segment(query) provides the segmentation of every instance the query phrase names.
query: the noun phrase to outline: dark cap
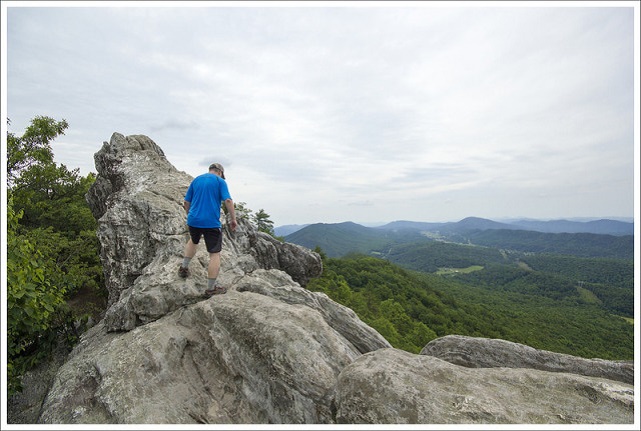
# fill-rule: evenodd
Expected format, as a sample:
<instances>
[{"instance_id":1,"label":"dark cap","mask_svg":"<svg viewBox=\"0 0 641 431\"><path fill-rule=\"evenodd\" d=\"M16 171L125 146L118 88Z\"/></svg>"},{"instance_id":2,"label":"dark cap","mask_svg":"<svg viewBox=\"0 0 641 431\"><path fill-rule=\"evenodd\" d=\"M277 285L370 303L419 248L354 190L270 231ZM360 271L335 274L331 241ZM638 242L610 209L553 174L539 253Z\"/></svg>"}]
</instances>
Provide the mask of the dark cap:
<instances>
[{"instance_id":1,"label":"dark cap","mask_svg":"<svg viewBox=\"0 0 641 431\"><path fill-rule=\"evenodd\" d=\"M219 163L213 163L209 166L209 170L216 170L220 172L223 179L225 179L224 170L223 166Z\"/></svg>"}]
</instances>

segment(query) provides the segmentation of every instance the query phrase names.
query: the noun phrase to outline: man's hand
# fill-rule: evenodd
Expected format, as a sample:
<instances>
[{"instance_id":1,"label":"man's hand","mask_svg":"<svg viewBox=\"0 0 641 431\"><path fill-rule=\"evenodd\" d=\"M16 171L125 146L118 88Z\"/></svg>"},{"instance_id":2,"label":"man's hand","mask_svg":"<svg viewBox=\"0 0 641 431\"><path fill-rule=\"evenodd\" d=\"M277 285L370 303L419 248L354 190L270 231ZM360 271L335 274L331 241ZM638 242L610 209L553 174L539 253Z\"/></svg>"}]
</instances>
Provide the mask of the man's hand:
<instances>
[{"instance_id":1,"label":"man's hand","mask_svg":"<svg viewBox=\"0 0 641 431\"><path fill-rule=\"evenodd\" d=\"M233 231L235 231L237 227L237 222L234 218L229 224L230 229Z\"/></svg>"}]
</instances>

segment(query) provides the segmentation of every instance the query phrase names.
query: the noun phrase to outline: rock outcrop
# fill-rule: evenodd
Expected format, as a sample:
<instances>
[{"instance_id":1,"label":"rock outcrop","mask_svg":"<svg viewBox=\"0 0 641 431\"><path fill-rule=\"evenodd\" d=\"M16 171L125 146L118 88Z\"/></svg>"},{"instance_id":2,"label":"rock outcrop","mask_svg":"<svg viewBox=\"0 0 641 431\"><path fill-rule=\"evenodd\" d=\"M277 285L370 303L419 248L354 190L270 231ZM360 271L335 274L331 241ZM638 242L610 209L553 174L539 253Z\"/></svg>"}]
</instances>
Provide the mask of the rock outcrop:
<instances>
[{"instance_id":1,"label":"rock outcrop","mask_svg":"<svg viewBox=\"0 0 641 431\"><path fill-rule=\"evenodd\" d=\"M301 247L281 242L256 230L242 218L236 232L224 231L220 281L231 287L227 294L203 299L208 255L202 245L190 266L192 276L182 280L177 273L187 235L182 199L192 177L174 169L161 150L149 137L114 134L95 156L98 179L86 197L99 224L101 255L109 291L109 307L103 320L86 332L59 370L43 404L38 422L45 424L394 424L521 423L626 424L634 422L634 388L613 374L581 375L577 367L563 370L533 367L530 360L522 362L525 369L507 361L503 366L496 350L485 355L498 360L490 364L474 359L486 369L472 365L476 339L465 339L452 350L466 351L465 342L470 343L465 364L457 364L454 355L432 349L439 340L432 341L420 356L395 349L377 332L362 322L351 310L302 287L323 270L319 255ZM506 350L505 345L487 343L488 349ZM230 174L230 188L233 196L233 178ZM524 355L536 354L524 347Z\"/></svg>"},{"instance_id":2,"label":"rock outcrop","mask_svg":"<svg viewBox=\"0 0 641 431\"><path fill-rule=\"evenodd\" d=\"M138 325L151 322L183 306L201 300L206 280L207 253L202 247L191 270L193 277L182 283L177 283L176 274L187 238L186 215L182 207L183 197L192 178L183 172L179 172L167 161L162 150L148 137L140 135L126 137L116 132L95 156L95 164L99 174L87 197L92 212L99 221L98 237L102 245L101 255L109 296L109 307L104 321L108 331L130 330ZM320 257L297 245L280 242L266 234L252 229L246 220L241 219L236 233L225 231L226 246L221 253L223 269L219 277L223 283L233 285L241 278L259 268L284 270L296 282L305 284L309 279L322 273Z\"/></svg>"},{"instance_id":3,"label":"rock outcrop","mask_svg":"<svg viewBox=\"0 0 641 431\"><path fill-rule=\"evenodd\" d=\"M633 423L633 386L610 380L586 377L573 374L548 372L531 369L495 368L472 369L455 365L431 356L412 354L394 349L383 349L362 355L340 373L336 387L336 420L340 423L367 424L371 423L430 424L596 424L609 423L618 424Z\"/></svg>"},{"instance_id":4,"label":"rock outcrop","mask_svg":"<svg viewBox=\"0 0 641 431\"><path fill-rule=\"evenodd\" d=\"M449 335L432 341L423 348L420 354L434 356L454 364L470 368L493 368L497 367L520 368L528 368L547 371L569 373L594 377L601 377L634 385L634 364L630 361L610 361L599 359L589 359L537 349L520 344L498 339L477 338L454 335Z\"/></svg>"}]
</instances>

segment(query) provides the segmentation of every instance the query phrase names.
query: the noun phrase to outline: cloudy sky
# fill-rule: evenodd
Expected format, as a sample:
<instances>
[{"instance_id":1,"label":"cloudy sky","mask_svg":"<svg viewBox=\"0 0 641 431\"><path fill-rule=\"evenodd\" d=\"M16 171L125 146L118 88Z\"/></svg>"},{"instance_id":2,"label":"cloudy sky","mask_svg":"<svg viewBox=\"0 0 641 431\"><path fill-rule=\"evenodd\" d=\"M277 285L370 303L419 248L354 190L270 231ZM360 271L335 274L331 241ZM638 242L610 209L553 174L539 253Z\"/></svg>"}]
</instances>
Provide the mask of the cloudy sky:
<instances>
[{"instance_id":1,"label":"cloudy sky","mask_svg":"<svg viewBox=\"0 0 641 431\"><path fill-rule=\"evenodd\" d=\"M43 115L70 123L66 133L54 142L55 160L84 174L95 171L93 156L114 133L147 135L162 148L171 164L195 177L215 161L223 163L233 199L269 213L276 226L320 222L456 221L469 216L504 218L634 217L636 207L635 196L639 142L635 140L638 73L635 69L635 26L638 33L638 2L592 3L571 2L567 8L532 2L489 4L394 2L208 3L105 2L32 3L31 7L3 0L3 112L11 121L8 131L21 135L34 116Z\"/></svg>"}]
</instances>

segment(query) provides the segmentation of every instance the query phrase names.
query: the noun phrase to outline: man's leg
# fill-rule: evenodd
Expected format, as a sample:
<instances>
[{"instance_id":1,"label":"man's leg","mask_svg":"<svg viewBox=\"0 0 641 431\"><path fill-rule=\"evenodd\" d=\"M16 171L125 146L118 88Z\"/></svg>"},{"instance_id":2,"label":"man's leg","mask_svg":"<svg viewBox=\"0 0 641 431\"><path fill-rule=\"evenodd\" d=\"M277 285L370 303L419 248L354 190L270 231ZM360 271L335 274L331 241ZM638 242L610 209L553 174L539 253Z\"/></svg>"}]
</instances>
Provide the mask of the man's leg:
<instances>
[{"instance_id":1,"label":"man's leg","mask_svg":"<svg viewBox=\"0 0 641 431\"><path fill-rule=\"evenodd\" d=\"M193 243L191 237L185 246L184 253L184 257L189 258L189 259L193 258L197 250L197 245Z\"/></svg>"},{"instance_id":2,"label":"man's leg","mask_svg":"<svg viewBox=\"0 0 641 431\"><path fill-rule=\"evenodd\" d=\"M219 274L221 263L221 258L220 254L222 247L222 234L221 229L209 229L204 235L207 248L210 258L208 266L208 287L205 292L206 297L216 294L225 293L226 289L217 285L216 281Z\"/></svg>"},{"instance_id":3,"label":"man's leg","mask_svg":"<svg viewBox=\"0 0 641 431\"><path fill-rule=\"evenodd\" d=\"M179 269L179 275L184 278L188 277L189 274L188 267L191 260L194 256L197 250L197 245L193 243L192 239L190 238L185 246L183 263L181 265Z\"/></svg>"},{"instance_id":4,"label":"man's leg","mask_svg":"<svg viewBox=\"0 0 641 431\"><path fill-rule=\"evenodd\" d=\"M210 253L210 259L208 267L208 287L205 292L205 296L209 296L217 294L225 294L228 288L218 285L217 280L220 268L221 263L220 252L216 252L214 253Z\"/></svg>"},{"instance_id":5,"label":"man's leg","mask_svg":"<svg viewBox=\"0 0 641 431\"><path fill-rule=\"evenodd\" d=\"M213 279L215 280L218 276L220 269L221 260L219 251L218 253L210 253L210 258L208 268L208 279Z\"/></svg>"}]
</instances>

